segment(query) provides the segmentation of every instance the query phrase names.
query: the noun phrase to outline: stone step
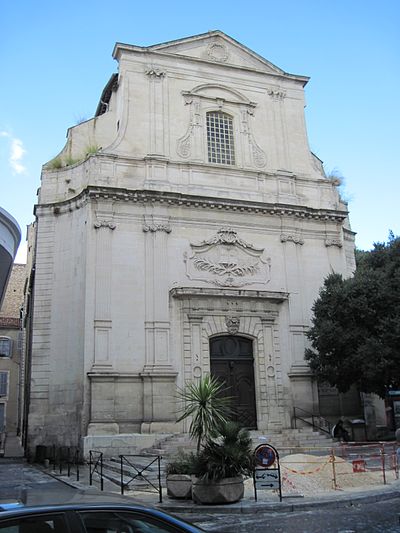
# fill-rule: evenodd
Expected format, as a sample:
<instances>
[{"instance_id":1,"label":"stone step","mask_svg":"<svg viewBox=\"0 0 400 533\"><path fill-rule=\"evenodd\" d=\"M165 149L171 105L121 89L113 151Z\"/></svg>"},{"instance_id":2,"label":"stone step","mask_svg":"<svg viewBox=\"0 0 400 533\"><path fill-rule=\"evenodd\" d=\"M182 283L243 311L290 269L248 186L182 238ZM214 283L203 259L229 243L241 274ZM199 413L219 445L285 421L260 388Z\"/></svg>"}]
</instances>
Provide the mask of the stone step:
<instances>
[{"instance_id":1,"label":"stone step","mask_svg":"<svg viewBox=\"0 0 400 533\"><path fill-rule=\"evenodd\" d=\"M337 444L325 433L315 431L312 427L303 427L292 429L288 428L278 432L264 432L255 430L250 432L254 447L266 441L278 449L288 450L289 449L310 449L314 447L329 448ZM156 447L145 450L148 453L156 454L168 459L178 454L180 450L187 452L196 451L196 445L190 438L188 434L178 434L174 435L170 435L164 438L158 439Z\"/></svg>"},{"instance_id":2,"label":"stone step","mask_svg":"<svg viewBox=\"0 0 400 533\"><path fill-rule=\"evenodd\" d=\"M8 433L5 439L4 452L4 457L9 458L20 458L24 457L24 450L21 444L20 437L15 433Z\"/></svg>"}]
</instances>

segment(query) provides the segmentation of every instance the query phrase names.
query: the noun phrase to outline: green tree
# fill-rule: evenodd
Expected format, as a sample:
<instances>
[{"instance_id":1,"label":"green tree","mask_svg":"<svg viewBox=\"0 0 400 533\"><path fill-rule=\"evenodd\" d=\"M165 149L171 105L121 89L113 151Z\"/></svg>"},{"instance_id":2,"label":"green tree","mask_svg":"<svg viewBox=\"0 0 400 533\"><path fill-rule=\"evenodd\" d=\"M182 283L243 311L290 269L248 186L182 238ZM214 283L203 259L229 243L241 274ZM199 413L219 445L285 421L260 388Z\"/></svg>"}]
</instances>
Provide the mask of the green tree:
<instances>
[{"instance_id":1,"label":"green tree","mask_svg":"<svg viewBox=\"0 0 400 533\"><path fill-rule=\"evenodd\" d=\"M356 252L357 268L353 278L344 279L338 274L332 274L326 279L313 308L312 326L307 335L311 343L311 348L306 350L305 356L318 380L336 387L341 392L346 392L352 384L356 384L362 392L375 393L384 398L389 389L400 388L400 237L396 237L391 233L387 243L376 243L372 252Z\"/></svg>"}]
</instances>

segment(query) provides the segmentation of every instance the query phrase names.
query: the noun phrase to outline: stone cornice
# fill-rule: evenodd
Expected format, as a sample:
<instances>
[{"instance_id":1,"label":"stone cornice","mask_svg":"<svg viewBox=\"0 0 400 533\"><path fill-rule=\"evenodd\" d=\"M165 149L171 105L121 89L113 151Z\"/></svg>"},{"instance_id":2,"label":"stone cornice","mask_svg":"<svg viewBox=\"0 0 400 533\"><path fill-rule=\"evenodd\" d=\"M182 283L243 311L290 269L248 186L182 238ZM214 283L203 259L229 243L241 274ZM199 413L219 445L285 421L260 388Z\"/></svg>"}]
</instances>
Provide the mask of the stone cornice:
<instances>
[{"instance_id":1,"label":"stone cornice","mask_svg":"<svg viewBox=\"0 0 400 533\"><path fill-rule=\"evenodd\" d=\"M282 71L275 72L252 66L253 67L248 67L225 62L218 62L208 59L191 56L160 50L153 50L132 45L129 45L121 43L116 43L113 53L113 58L120 62L122 52L135 53L139 55L144 54L147 61L149 56L153 56L158 57L160 62L162 58L173 60L178 60L185 61L189 63L208 65L214 65L217 67L221 67L232 70L234 72L241 71L253 74L272 77L279 80L292 80L300 83L303 88L308 82L310 78L307 76L293 74Z\"/></svg>"},{"instance_id":2,"label":"stone cornice","mask_svg":"<svg viewBox=\"0 0 400 533\"><path fill-rule=\"evenodd\" d=\"M171 296L180 299L197 297L202 298L216 297L237 298L243 298L245 299L254 298L258 300L266 300L278 302L282 302L288 299L289 295L285 292L271 291L247 290L230 288L220 288L216 289L207 287L203 288L197 287L178 287L170 289Z\"/></svg>"},{"instance_id":3,"label":"stone cornice","mask_svg":"<svg viewBox=\"0 0 400 533\"><path fill-rule=\"evenodd\" d=\"M34 211L36 215L40 212L45 213L49 210L58 216L64 213L69 212L74 208L79 210L87 201L96 200L107 200L129 202L145 205L156 204L173 207L185 207L221 211L289 217L297 219L304 219L343 222L348 215L347 211L324 209L317 209L306 206L293 205L280 203L267 203L225 198L220 198L161 191L120 189L89 186L78 195L71 199L60 202L47 204L37 204Z\"/></svg>"}]
</instances>

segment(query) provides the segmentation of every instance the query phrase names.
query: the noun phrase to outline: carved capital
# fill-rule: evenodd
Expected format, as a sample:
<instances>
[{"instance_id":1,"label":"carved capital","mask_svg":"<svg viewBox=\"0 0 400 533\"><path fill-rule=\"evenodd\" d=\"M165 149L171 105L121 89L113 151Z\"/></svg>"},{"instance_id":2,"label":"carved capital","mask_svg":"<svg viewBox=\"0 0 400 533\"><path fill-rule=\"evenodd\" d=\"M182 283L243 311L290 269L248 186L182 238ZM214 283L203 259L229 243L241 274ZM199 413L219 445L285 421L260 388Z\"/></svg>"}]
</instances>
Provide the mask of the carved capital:
<instances>
[{"instance_id":1,"label":"carved capital","mask_svg":"<svg viewBox=\"0 0 400 533\"><path fill-rule=\"evenodd\" d=\"M152 232L163 231L168 234L171 233L172 229L170 225L167 223L149 223L145 222L143 225L143 232L147 233L148 232Z\"/></svg>"},{"instance_id":2,"label":"carved capital","mask_svg":"<svg viewBox=\"0 0 400 533\"><path fill-rule=\"evenodd\" d=\"M166 72L156 67L149 67L145 72L145 73L149 78L153 80L161 79L166 76Z\"/></svg>"},{"instance_id":3,"label":"carved capital","mask_svg":"<svg viewBox=\"0 0 400 533\"><path fill-rule=\"evenodd\" d=\"M303 245L304 244L304 240L300 237L292 234L281 234L280 238L281 242L292 242L295 244Z\"/></svg>"},{"instance_id":4,"label":"carved capital","mask_svg":"<svg viewBox=\"0 0 400 533\"><path fill-rule=\"evenodd\" d=\"M326 247L335 246L339 248L341 248L343 245L341 240L339 239L331 239L327 238L326 240L325 238L325 245Z\"/></svg>"},{"instance_id":5,"label":"carved capital","mask_svg":"<svg viewBox=\"0 0 400 533\"><path fill-rule=\"evenodd\" d=\"M267 92L270 97L274 100L275 100L279 101L284 99L286 97L286 93L284 90L268 89Z\"/></svg>"},{"instance_id":6,"label":"carved capital","mask_svg":"<svg viewBox=\"0 0 400 533\"><path fill-rule=\"evenodd\" d=\"M109 220L107 220L101 219L103 220L98 220L94 223L94 227L95 229L106 228L113 230L116 228L116 224Z\"/></svg>"}]
</instances>

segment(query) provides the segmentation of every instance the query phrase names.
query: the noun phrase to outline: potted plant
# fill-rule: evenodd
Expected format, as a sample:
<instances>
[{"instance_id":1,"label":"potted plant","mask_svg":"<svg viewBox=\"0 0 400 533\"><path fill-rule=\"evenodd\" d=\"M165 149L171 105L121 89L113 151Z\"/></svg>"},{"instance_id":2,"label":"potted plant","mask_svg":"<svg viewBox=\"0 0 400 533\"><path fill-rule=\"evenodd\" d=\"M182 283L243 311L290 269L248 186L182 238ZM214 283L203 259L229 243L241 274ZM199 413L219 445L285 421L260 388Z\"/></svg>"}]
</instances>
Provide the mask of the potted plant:
<instances>
[{"instance_id":1,"label":"potted plant","mask_svg":"<svg viewBox=\"0 0 400 533\"><path fill-rule=\"evenodd\" d=\"M186 453L181 451L177 456L167 463L166 468L166 479L167 493L169 497L179 499L190 499L192 490L192 474L196 469L197 456L192 453Z\"/></svg>"},{"instance_id":2,"label":"potted plant","mask_svg":"<svg viewBox=\"0 0 400 533\"><path fill-rule=\"evenodd\" d=\"M208 440L199 454L196 469L197 478L192 484L192 497L195 502L205 504L212 504L233 503L239 501L244 496L244 487L243 476L252 474L254 466L254 456L250 434L236 423L227 421L220 426L220 437Z\"/></svg>"}]
</instances>

